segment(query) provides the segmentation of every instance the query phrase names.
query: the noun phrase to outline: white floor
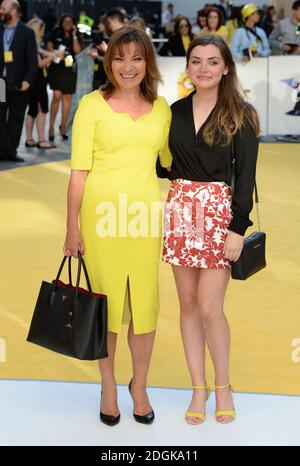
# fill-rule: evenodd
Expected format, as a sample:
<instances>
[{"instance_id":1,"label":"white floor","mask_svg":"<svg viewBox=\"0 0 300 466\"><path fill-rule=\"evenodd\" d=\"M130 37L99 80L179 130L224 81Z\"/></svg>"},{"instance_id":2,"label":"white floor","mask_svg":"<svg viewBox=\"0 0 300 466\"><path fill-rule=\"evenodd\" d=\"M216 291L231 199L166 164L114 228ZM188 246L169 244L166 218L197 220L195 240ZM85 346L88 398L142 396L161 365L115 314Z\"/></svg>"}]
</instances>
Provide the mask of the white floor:
<instances>
[{"instance_id":1,"label":"white floor","mask_svg":"<svg viewBox=\"0 0 300 466\"><path fill-rule=\"evenodd\" d=\"M218 425L214 419L214 392L207 404L207 419L204 425L190 426L184 422L183 413L188 404L190 397L190 390L149 388L148 392L157 417L151 427L137 424L132 417L132 403L126 386L118 386L121 421L116 427L108 427L100 423L98 416L99 394L100 390L97 384L32 381L0 380L0 445L82 445L105 446L130 446L143 445L152 446L243 445L271 445L275 446L300 445L300 397L235 393L235 401L238 417L235 423L228 425Z\"/></svg>"}]
</instances>

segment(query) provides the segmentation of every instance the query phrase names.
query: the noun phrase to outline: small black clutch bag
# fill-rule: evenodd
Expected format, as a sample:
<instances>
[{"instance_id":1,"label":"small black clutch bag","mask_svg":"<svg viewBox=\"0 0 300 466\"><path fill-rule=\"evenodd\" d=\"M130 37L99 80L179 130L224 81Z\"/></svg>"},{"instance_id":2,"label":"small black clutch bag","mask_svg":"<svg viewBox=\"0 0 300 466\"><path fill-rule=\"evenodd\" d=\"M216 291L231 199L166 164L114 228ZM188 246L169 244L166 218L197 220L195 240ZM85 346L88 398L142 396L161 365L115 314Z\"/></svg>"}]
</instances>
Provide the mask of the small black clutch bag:
<instances>
[{"instance_id":1,"label":"small black clutch bag","mask_svg":"<svg viewBox=\"0 0 300 466\"><path fill-rule=\"evenodd\" d=\"M259 211L258 207L259 203L258 191L256 181L255 184L255 200L257 212L258 223L259 231L253 233L249 236L244 238L244 243L242 252L237 262L232 262L231 267L231 275L232 279L245 280L266 267L266 234L260 230L260 226ZM231 187L233 196L235 184L235 158L232 143L232 155L231 159L232 169L232 180Z\"/></svg>"},{"instance_id":2,"label":"small black clutch bag","mask_svg":"<svg viewBox=\"0 0 300 466\"><path fill-rule=\"evenodd\" d=\"M242 252L240 257L237 262L232 263L231 274L232 279L245 280L254 274L266 267L265 251L266 243L266 233L258 231L253 233L249 236L244 238L244 244Z\"/></svg>"}]
</instances>

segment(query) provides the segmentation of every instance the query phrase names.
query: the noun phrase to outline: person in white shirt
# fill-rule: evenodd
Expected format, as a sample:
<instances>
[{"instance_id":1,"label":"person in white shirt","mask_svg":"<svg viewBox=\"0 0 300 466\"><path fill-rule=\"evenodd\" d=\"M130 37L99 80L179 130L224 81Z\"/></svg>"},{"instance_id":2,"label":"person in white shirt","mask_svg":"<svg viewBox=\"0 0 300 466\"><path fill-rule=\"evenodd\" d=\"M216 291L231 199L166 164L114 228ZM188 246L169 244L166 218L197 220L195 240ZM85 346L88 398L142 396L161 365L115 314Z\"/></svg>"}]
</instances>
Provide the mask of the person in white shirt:
<instances>
[{"instance_id":1,"label":"person in white shirt","mask_svg":"<svg viewBox=\"0 0 300 466\"><path fill-rule=\"evenodd\" d=\"M169 23L173 20L174 16L174 5L170 3L171 4L168 4L166 9L162 14L162 27L163 27L168 23Z\"/></svg>"},{"instance_id":2,"label":"person in white shirt","mask_svg":"<svg viewBox=\"0 0 300 466\"><path fill-rule=\"evenodd\" d=\"M280 21L277 26L272 32L269 37L270 41L271 47L276 50L280 50L281 54L288 55L300 55L300 0L296 0L292 5L292 9L291 16Z\"/></svg>"}]
</instances>

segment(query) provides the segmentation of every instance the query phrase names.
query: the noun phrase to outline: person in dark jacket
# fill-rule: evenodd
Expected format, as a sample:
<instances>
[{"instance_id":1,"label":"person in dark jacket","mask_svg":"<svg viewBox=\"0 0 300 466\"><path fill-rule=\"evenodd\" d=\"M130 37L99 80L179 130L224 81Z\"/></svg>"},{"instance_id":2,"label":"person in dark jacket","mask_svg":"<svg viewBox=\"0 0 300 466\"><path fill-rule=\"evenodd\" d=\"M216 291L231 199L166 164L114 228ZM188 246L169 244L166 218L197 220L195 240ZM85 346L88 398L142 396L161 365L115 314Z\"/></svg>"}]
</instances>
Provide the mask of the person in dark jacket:
<instances>
[{"instance_id":1,"label":"person in dark jacket","mask_svg":"<svg viewBox=\"0 0 300 466\"><path fill-rule=\"evenodd\" d=\"M159 55L164 56L186 56L187 51L190 44L194 37L191 31L192 27L190 22L188 18L183 16L177 18L175 25L175 30L174 35L170 37L169 41L163 46L159 52Z\"/></svg>"},{"instance_id":2,"label":"person in dark jacket","mask_svg":"<svg viewBox=\"0 0 300 466\"><path fill-rule=\"evenodd\" d=\"M106 20L105 16L101 16L99 19L97 32L94 33L92 37L93 42L93 46L86 53L94 59L94 67L93 86L93 90L97 89L106 82L107 79L103 64L105 54L102 50L102 43L108 44L108 39L105 32Z\"/></svg>"},{"instance_id":3,"label":"person in dark jacket","mask_svg":"<svg viewBox=\"0 0 300 466\"><path fill-rule=\"evenodd\" d=\"M37 49L34 32L20 21L20 6L19 2L12 0L5 0L1 3L0 10L1 23L0 26L0 78L4 78L6 85L6 101L0 103L0 160L10 160L16 162L22 162L25 160L17 156L17 150L20 141L26 108L28 103L29 93L29 89L34 81L38 66L37 59Z\"/></svg>"}]
</instances>

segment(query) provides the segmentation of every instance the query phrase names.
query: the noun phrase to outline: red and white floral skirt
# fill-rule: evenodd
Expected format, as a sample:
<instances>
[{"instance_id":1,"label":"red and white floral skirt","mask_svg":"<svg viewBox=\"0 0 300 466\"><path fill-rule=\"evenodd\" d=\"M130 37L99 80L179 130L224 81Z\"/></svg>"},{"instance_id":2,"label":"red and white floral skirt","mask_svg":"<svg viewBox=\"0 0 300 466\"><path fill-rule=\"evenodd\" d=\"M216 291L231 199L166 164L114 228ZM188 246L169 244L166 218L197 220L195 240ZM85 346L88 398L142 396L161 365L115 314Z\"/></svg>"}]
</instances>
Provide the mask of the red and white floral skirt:
<instances>
[{"instance_id":1,"label":"red and white floral skirt","mask_svg":"<svg viewBox=\"0 0 300 466\"><path fill-rule=\"evenodd\" d=\"M224 258L224 244L232 217L231 204L231 188L225 182L197 182L181 179L175 179L171 184L165 208L164 219L164 230L163 261L175 265L196 268L214 268L219 269L230 268L230 262Z\"/></svg>"}]
</instances>

